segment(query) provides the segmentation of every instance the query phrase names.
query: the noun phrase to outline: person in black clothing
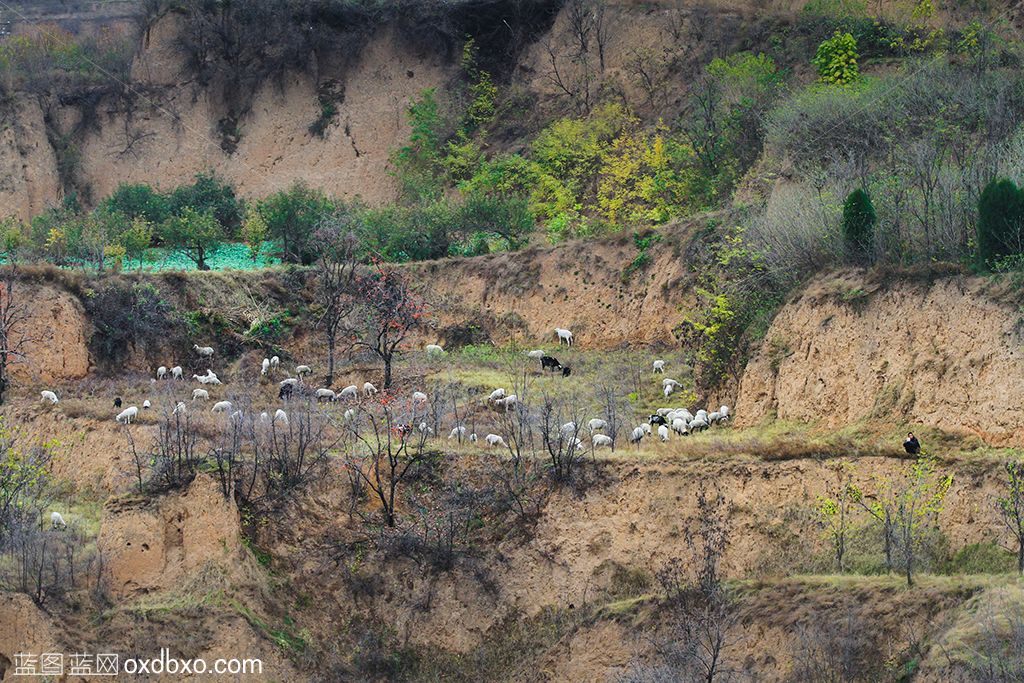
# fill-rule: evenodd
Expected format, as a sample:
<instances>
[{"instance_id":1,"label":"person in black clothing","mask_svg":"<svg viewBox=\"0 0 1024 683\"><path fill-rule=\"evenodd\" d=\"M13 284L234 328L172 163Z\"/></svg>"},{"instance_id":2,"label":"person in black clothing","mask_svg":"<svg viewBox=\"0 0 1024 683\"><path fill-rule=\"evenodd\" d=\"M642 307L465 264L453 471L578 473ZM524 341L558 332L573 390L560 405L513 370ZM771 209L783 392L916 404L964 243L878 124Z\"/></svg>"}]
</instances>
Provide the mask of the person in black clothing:
<instances>
[{"instance_id":1,"label":"person in black clothing","mask_svg":"<svg viewBox=\"0 0 1024 683\"><path fill-rule=\"evenodd\" d=\"M913 455L919 455L921 447L920 443L912 432L908 434L908 438L904 441L903 445L907 453Z\"/></svg>"}]
</instances>

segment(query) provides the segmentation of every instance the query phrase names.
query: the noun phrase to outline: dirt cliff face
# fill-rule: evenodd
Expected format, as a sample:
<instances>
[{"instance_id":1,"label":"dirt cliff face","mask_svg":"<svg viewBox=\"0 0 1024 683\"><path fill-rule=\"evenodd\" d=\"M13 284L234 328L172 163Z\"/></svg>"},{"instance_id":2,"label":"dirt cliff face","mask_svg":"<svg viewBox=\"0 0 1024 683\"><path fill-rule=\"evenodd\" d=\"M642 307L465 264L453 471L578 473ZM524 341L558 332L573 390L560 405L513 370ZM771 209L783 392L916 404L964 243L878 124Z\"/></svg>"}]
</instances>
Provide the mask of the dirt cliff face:
<instances>
[{"instance_id":1,"label":"dirt cliff face","mask_svg":"<svg viewBox=\"0 0 1024 683\"><path fill-rule=\"evenodd\" d=\"M91 331L91 326L79 301L69 293L49 286L30 283L16 285L14 294L19 304L27 306L29 314L24 325L19 325L16 329L15 339L21 338L29 341L25 350L26 358L12 365L12 375L15 380L40 382L45 384L50 382L80 379L86 376L90 368L87 344Z\"/></svg>"},{"instance_id":2,"label":"dirt cliff face","mask_svg":"<svg viewBox=\"0 0 1024 683\"><path fill-rule=\"evenodd\" d=\"M929 282L897 282L884 286L868 283L860 273L849 273L819 278L777 314L764 343L747 366L740 385L736 416L741 424L752 424L773 415L785 420L818 422L836 428L862 419L926 424L946 430L973 433L994 444L1024 444L1024 431L1020 427L1024 413L1024 351L1020 310L987 279L954 277Z\"/></svg>"},{"instance_id":3,"label":"dirt cliff face","mask_svg":"<svg viewBox=\"0 0 1024 683\"><path fill-rule=\"evenodd\" d=\"M334 79L344 94L337 115L321 138L308 130L320 114L316 80L307 74L291 74L279 82L267 82L253 97L251 111L239 121L237 149L224 151L218 123L229 113L230 105L222 100L216 87L199 88L191 82L173 45L176 18L171 16L153 25L132 69L138 92L132 99L103 101L86 121L82 109L51 102L52 122L63 136L73 134L78 160L74 170L76 181L95 201L109 194L122 182L145 182L165 190L190 180L198 172L211 169L235 185L242 196L260 197L288 187L298 179L336 196L350 199L358 196L373 204L395 199L396 184L389 173L389 152L408 138L406 108L425 88L442 87L457 69L440 53L424 53L408 46L398 32L385 27L375 31L355 57L318 67L320 83ZM13 214L26 219L59 202L63 193L58 180L57 157L48 141L43 109L35 99L26 99L0 113L0 216Z\"/></svg>"},{"instance_id":4,"label":"dirt cliff face","mask_svg":"<svg viewBox=\"0 0 1024 683\"><path fill-rule=\"evenodd\" d=\"M454 325L480 327L495 344L513 340L549 346L556 342L554 327L571 329L575 344L584 349L601 349L641 345L667 346L674 343L673 328L680 322L682 309L691 293L691 275L680 257L689 233L682 227L665 228L662 241L650 248L651 265L627 276L622 274L639 253L629 236L608 240L566 243L546 250L536 246L519 252L503 253L478 258L416 264L410 268L431 292L433 320L446 343L444 329Z\"/></svg>"}]
</instances>

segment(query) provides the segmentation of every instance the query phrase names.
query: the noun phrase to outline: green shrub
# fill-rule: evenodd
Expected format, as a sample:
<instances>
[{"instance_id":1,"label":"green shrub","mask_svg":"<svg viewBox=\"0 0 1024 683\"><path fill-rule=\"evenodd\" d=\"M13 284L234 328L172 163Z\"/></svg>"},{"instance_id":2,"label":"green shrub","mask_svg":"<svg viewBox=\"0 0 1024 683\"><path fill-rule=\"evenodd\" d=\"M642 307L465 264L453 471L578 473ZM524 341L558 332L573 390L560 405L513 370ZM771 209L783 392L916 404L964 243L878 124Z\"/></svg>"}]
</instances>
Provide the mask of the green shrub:
<instances>
[{"instance_id":1,"label":"green shrub","mask_svg":"<svg viewBox=\"0 0 1024 683\"><path fill-rule=\"evenodd\" d=\"M843 235L848 251L857 258L864 258L869 256L872 250L874 237L874 230L877 219L875 210L869 195L865 190L858 188L849 194L844 203L842 225Z\"/></svg>"},{"instance_id":2,"label":"green shrub","mask_svg":"<svg viewBox=\"0 0 1024 683\"><path fill-rule=\"evenodd\" d=\"M259 211L269 236L280 241L283 259L287 262L309 264L314 259L314 251L311 238L317 226L337 209L334 202L321 191L309 187L301 181L297 181L287 190L278 192L264 199L259 205ZM250 236L254 241L258 237ZM250 224L250 228L258 227Z\"/></svg>"},{"instance_id":3,"label":"green shrub","mask_svg":"<svg viewBox=\"0 0 1024 683\"><path fill-rule=\"evenodd\" d=\"M949 560L944 568L946 574L993 574L1010 573L1016 571L1016 557L1011 553L993 542L982 542L968 545L956 552Z\"/></svg>"},{"instance_id":4,"label":"green shrub","mask_svg":"<svg viewBox=\"0 0 1024 683\"><path fill-rule=\"evenodd\" d=\"M140 218L154 224L161 224L169 215L169 208L168 199L149 185L142 183L135 184L127 183L120 183L114 192L101 202L100 206L122 215L130 221Z\"/></svg>"},{"instance_id":5,"label":"green shrub","mask_svg":"<svg viewBox=\"0 0 1024 683\"><path fill-rule=\"evenodd\" d=\"M1007 179L997 179L989 183L984 189L980 197L978 205L977 240L977 258L982 267L990 267L994 262L1002 257L1024 253L1024 192L1013 182Z\"/></svg>"},{"instance_id":6,"label":"green shrub","mask_svg":"<svg viewBox=\"0 0 1024 683\"><path fill-rule=\"evenodd\" d=\"M819 75L822 81L829 84L842 85L854 82L859 76L857 42L851 33L836 31L833 36L820 44L812 61L818 70Z\"/></svg>"},{"instance_id":7,"label":"green shrub","mask_svg":"<svg viewBox=\"0 0 1024 683\"><path fill-rule=\"evenodd\" d=\"M197 173L192 184L179 186L172 191L168 199L168 207L171 214L181 216L187 207L200 214L210 214L222 226L225 237L229 238L235 235L240 225L244 212L242 203L236 196L233 186L221 179L213 171Z\"/></svg>"}]
</instances>

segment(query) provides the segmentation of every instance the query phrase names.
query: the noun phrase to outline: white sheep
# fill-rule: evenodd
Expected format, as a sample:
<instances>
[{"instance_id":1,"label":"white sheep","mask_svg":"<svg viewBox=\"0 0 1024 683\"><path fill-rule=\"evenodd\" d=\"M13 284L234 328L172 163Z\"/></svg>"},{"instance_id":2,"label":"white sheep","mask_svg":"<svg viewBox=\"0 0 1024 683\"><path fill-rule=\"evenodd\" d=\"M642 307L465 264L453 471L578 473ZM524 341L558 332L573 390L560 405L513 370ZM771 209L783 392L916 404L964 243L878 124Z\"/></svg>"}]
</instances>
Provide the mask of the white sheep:
<instances>
[{"instance_id":1,"label":"white sheep","mask_svg":"<svg viewBox=\"0 0 1024 683\"><path fill-rule=\"evenodd\" d=\"M158 366L156 373L157 380L164 379L166 375L168 370L166 366Z\"/></svg>"},{"instance_id":2,"label":"white sheep","mask_svg":"<svg viewBox=\"0 0 1024 683\"><path fill-rule=\"evenodd\" d=\"M662 386L671 386L674 388L680 388L681 384L677 380L670 378L666 378L662 380Z\"/></svg>"},{"instance_id":3,"label":"white sheep","mask_svg":"<svg viewBox=\"0 0 1024 683\"><path fill-rule=\"evenodd\" d=\"M672 430L681 435L687 435L689 431L687 424L689 424L684 419L680 418L673 419L671 424Z\"/></svg>"},{"instance_id":4,"label":"white sheep","mask_svg":"<svg viewBox=\"0 0 1024 683\"><path fill-rule=\"evenodd\" d=\"M665 368L665 360L654 360L653 363L653 373L659 373L664 374Z\"/></svg>"},{"instance_id":5,"label":"white sheep","mask_svg":"<svg viewBox=\"0 0 1024 683\"><path fill-rule=\"evenodd\" d=\"M377 388L373 384L369 382L365 382L363 386L363 391L364 395L368 397L377 394L378 392Z\"/></svg>"},{"instance_id":6,"label":"white sheep","mask_svg":"<svg viewBox=\"0 0 1024 683\"><path fill-rule=\"evenodd\" d=\"M344 413L343 417L345 421L351 421L355 419L356 413L354 409L347 409Z\"/></svg>"},{"instance_id":7,"label":"white sheep","mask_svg":"<svg viewBox=\"0 0 1024 683\"><path fill-rule=\"evenodd\" d=\"M652 428L650 424L645 422L640 425L640 428L644 431L646 435L650 436L652 433Z\"/></svg>"},{"instance_id":8,"label":"white sheep","mask_svg":"<svg viewBox=\"0 0 1024 683\"><path fill-rule=\"evenodd\" d=\"M518 400L516 394L511 394L502 399L496 402L496 404L504 406L506 412L516 405Z\"/></svg>"},{"instance_id":9,"label":"white sheep","mask_svg":"<svg viewBox=\"0 0 1024 683\"><path fill-rule=\"evenodd\" d=\"M452 429L448 438L450 439L455 438L464 438L466 434L466 427L459 425Z\"/></svg>"},{"instance_id":10,"label":"white sheep","mask_svg":"<svg viewBox=\"0 0 1024 683\"><path fill-rule=\"evenodd\" d=\"M503 388L499 388L492 391L489 395L488 400L491 402L495 402L502 399L506 396L506 390Z\"/></svg>"},{"instance_id":11,"label":"white sheep","mask_svg":"<svg viewBox=\"0 0 1024 683\"><path fill-rule=\"evenodd\" d=\"M288 417L286 413L281 409L277 409L274 415L274 422L280 422L287 426L288 424Z\"/></svg>"},{"instance_id":12,"label":"white sheep","mask_svg":"<svg viewBox=\"0 0 1024 683\"><path fill-rule=\"evenodd\" d=\"M673 385L665 385L663 388L663 393L666 398L668 398L672 395L673 391Z\"/></svg>"},{"instance_id":13,"label":"white sheep","mask_svg":"<svg viewBox=\"0 0 1024 683\"><path fill-rule=\"evenodd\" d=\"M354 384L348 386L341 390L339 396L342 398L349 398L353 399L357 398L358 394L358 387Z\"/></svg>"},{"instance_id":14,"label":"white sheep","mask_svg":"<svg viewBox=\"0 0 1024 683\"><path fill-rule=\"evenodd\" d=\"M287 379L280 381L279 384L282 387L287 385L290 386L296 386L299 381L297 378L287 378Z\"/></svg>"},{"instance_id":15,"label":"white sheep","mask_svg":"<svg viewBox=\"0 0 1024 683\"><path fill-rule=\"evenodd\" d=\"M471 433L469 436L469 440L471 443L475 443L478 441L478 437L476 433Z\"/></svg>"},{"instance_id":16,"label":"white sheep","mask_svg":"<svg viewBox=\"0 0 1024 683\"><path fill-rule=\"evenodd\" d=\"M577 432L577 426L575 422L569 421L571 422L564 423L560 428L560 433L564 436L571 436Z\"/></svg>"},{"instance_id":17,"label":"white sheep","mask_svg":"<svg viewBox=\"0 0 1024 683\"><path fill-rule=\"evenodd\" d=\"M146 399L145 401L144 399L142 406L143 410L147 410L151 408L151 404L150 400Z\"/></svg>"},{"instance_id":18,"label":"white sheep","mask_svg":"<svg viewBox=\"0 0 1024 683\"><path fill-rule=\"evenodd\" d=\"M267 375L270 368L270 360L265 357L261 363L261 375Z\"/></svg>"},{"instance_id":19,"label":"white sheep","mask_svg":"<svg viewBox=\"0 0 1024 683\"><path fill-rule=\"evenodd\" d=\"M545 351L540 349L533 350L528 352L527 356L532 359L538 360L546 355Z\"/></svg>"},{"instance_id":20,"label":"white sheep","mask_svg":"<svg viewBox=\"0 0 1024 683\"><path fill-rule=\"evenodd\" d=\"M65 521L62 515L58 511L53 511L50 518L51 520L51 529L63 529L67 526Z\"/></svg>"},{"instance_id":21,"label":"white sheep","mask_svg":"<svg viewBox=\"0 0 1024 683\"><path fill-rule=\"evenodd\" d=\"M183 380L183 370L181 366L175 366L171 369L172 379L179 380Z\"/></svg>"},{"instance_id":22,"label":"white sheep","mask_svg":"<svg viewBox=\"0 0 1024 683\"><path fill-rule=\"evenodd\" d=\"M434 344L429 344L425 346L425 350L428 356L440 356L445 354L444 349L440 345Z\"/></svg>"},{"instance_id":23,"label":"white sheep","mask_svg":"<svg viewBox=\"0 0 1024 683\"><path fill-rule=\"evenodd\" d=\"M48 390L44 390L40 392L42 402L48 402L52 405L55 405L60 402L55 392Z\"/></svg>"},{"instance_id":24,"label":"white sheep","mask_svg":"<svg viewBox=\"0 0 1024 683\"><path fill-rule=\"evenodd\" d=\"M629 443L640 444L646 433L642 426L638 426L632 430L629 439Z\"/></svg>"},{"instance_id":25,"label":"white sheep","mask_svg":"<svg viewBox=\"0 0 1024 683\"><path fill-rule=\"evenodd\" d=\"M260 422L263 424L268 424L270 423L270 419L269 414L265 411L264 411L260 413Z\"/></svg>"},{"instance_id":26,"label":"white sheep","mask_svg":"<svg viewBox=\"0 0 1024 683\"><path fill-rule=\"evenodd\" d=\"M421 421L418 426L419 431L424 434L433 435L433 429L429 427L426 421Z\"/></svg>"},{"instance_id":27,"label":"white sheep","mask_svg":"<svg viewBox=\"0 0 1024 683\"><path fill-rule=\"evenodd\" d=\"M241 410L237 410L230 414L230 420L234 422L240 422L243 418L243 414Z\"/></svg>"},{"instance_id":28,"label":"white sheep","mask_svg":"<svg viewBox=\"0 0 1024 683\"><path fill-rule=\"evenodd\" d=\"M608 424L606 420L597 418L591 419L588 423L588 427L591 432L594 432L599 430L603 430L608 428Z\"/></svg>"},{"instance_id":29,"label":"white sheep","mask_svg":"<svg viewBox=\"0 0 1024 683\"><path fill-rule=\"evenodd\" d=\"M417 391L412 394L412 400L415 402L425 402L429 399L425 393Z\"/></svg>"},{"instance_id":30,"label":"white sheep","mask_svg":"<svg viewBox=\"0 0 1024 683\"><path fill-rule=\"evenodd\" d=\"M726 405L722 405L719 410L720 415L722 420L725 421L729 419L731 415L731 409Z\"/></svg>"},{"instance_id":31,"label":"white sheep","mask_svg":"<svg viewBox=\"0 0 1024 683\"><path fill-rule=\"evenodd\" d=\"M192 397L192 401L201 400L209 400L209 395L208 391L203 389L198 388L193 390Z\"/></svg>"},{"instance_id":32,"label":"white sheep","mask_svg":"<svg viewBox=\"0 0 1024 683\"><path fill-rule=\"evenodd\" d=\"M613 440L610 436L602 434L595 434L592 438L592 443L595 448L600 447L611 447L613 444Z\"/></svg>"},{"instance_id":33,"label":"white sheep","mask_svg":"<svg viewBox=\"0 0 1024 683\"><path fill-rule=\"evenodd\" d=\"M213 355L214 351L213 347L201 347L198 345L194 345L194 349L199 356L208 357Z\"/></svg>"},{"instance_id":34,"label":"white sheep","mask_svg":"<svg viewBox=\"0 0 1024 683\"><path fill-rule=\"evenodd\" d=\"M137 418L138 412L138 408L135 406L130 406L119 413L115 418L117 422L130 425L133 419Z\"/></svg>"},{"instance_id":35,"label":"white sheep","mask_svg":"<svg viewBox=\"0 0 1024 683\"><path fill-rule=\"evenodd\" d=\"M184 414L186 411L186 405L184 402L178 401L171 415L180 414Z\"/></svg>"},{"instance_id":36,"label":"white sheep","mask_svg":"<svg viewBox=\"0 0 1024 683\"><path fill-rule=\"evenodd\" d=\"M502 437L496 434L490 433L485 438L486 443L492 447L498 446L507 447L506 443Z\"/></svg>"},{"instance_id":37,"label":"white sheep","mask_svg":"<svg viewBox=\"0 0 1024 683\"><path fill-rule=\"evenodd\" d=\"M232 403L226 400L217 402L212 406L211 412L216 413L225 413L231 411L232 407Z\"/></svg>"},{"instance_id":38,"label":"white sheep","mask_svg":"<svg viewBox=\"0 0 1024 683\"><path fill-rule=\"evenodd\" d=\"M719 424L722 418L720 412L714 411L708 414L708 420L710 424Z\"/></svg>"},{"instance_id":39,"label":"white sheep","mask_svg":"<svg viewBox=\"0 0 1024 683\"><path fill-rule=\"evenodd\" d=\"M555 328L555 332L560 346L563 340L564 340L568 346L571 346L573 342L573 335L571 331L567 329L559 328Z\"/></svg>"},{"instance_id":40,"label":"white sheep","mask_svg":"<svg viewBox=\"0 0 1024 683\"><path fill-rule=\"evenodd\" d=\"M667 442L669 439L669 428L665 425L659 425L657 432L659 437L662 442Z\"/></svg>"},{"instance_id":41,"label":"white sheep","mask_svg":"<svg viewBox=\"0 0 1024 683\"><path fill-rule=\"evenodd\" d=\"M213 376L208 375L202 376L194 373L193 379L205 385L218 385L222 384L220 380L215 375Z\"/></svg>"},{"instance_id":42,"label":"white sheep","mask_svg":"<svg viewBox=\"0 0 1024 683\"><path fill-rule=\"evenodd\" d=\"M710 425L704 418L699 417L691 421L688 426L690 431L693 432L702 431L708 429Z\"/></svg>"},{"instance_id":43,"label":"white sheep","mask_svg":"<svg viewBox=\"0 0 1024 683\"><path fill-rule=\"evenodd\" d=\"M709 424L710 424L709 414L706 410L702 409L698 409L694 416L696 420L701 420Z\"/></svg>"},{"instance_id":44,"label":"white sheep","mask_svg":"<svg viewBox=\"0 0 1024 683\"><path fill-rule=\"evenodd\" d=\"M320 388L316 390L316 397L319 402L337 401L337 397L336 393L332 390L327 388Z\"/></svg>"},{"instance_id":45,"label":"white sheep","mask_svg":"<svg viewBox=\"0 0 1024 683\"><path fill-rule=\"evenodd\" d=\"M270 367L275 371L279 368L280 362L280 358L275 355L269 359L270 363Z\"/></svg>"},{"instance_id":46,"label":"white sheep","mask_svg":"<svg viewBox=\"0 0 1024 683\"><path fill-rule=\"evenodd\" d=\"M297 376L301 378L305 375L311 374L311 367L307 365L298 365L295 370Z\"/></svg>"}]
</instances>

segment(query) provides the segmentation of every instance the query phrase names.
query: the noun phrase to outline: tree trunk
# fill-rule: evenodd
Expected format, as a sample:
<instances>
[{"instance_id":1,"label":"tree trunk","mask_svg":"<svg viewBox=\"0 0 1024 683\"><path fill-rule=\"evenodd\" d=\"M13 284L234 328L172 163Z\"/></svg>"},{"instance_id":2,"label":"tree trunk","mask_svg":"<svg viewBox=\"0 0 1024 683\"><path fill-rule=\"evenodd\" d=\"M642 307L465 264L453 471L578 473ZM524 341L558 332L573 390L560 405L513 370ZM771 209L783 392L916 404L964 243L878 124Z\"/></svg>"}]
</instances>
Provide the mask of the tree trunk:
<instances>
[{"instance_id":1,"label":"tree trunk","mask_svg":"<svg viewBox=\"0 0 1024 683\"><path fill-rule=\"evenodd\" d=\"M1020 539L1018 547L1018 570L1019 574L1024 574L1024 539ZM0 396L0 403L2 403L2 396Z\"/></svg>"},{"instance_id":2,"label":"tree trunk","mask_svg":"<svg viewBox=\"0 0 1024 683\"><path fill-rule=\"evenodd\" d=\"M392 359L390 355L383 356L384 364L384 376L383 389L387 390L392 386Z\"/></svg>"},{"instance_id":3,"label":"tree trunk","mask_svg":"<svg viewBox=\"0 0 1024 683\"><path fill-rule=\"evenodd\" d=\"M325 381L326 387L330 387L333 385L335 358L335 341L332 339L328 339L328 372Z\"/></svg>"}]
</instances>

